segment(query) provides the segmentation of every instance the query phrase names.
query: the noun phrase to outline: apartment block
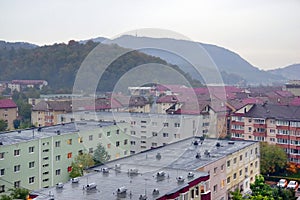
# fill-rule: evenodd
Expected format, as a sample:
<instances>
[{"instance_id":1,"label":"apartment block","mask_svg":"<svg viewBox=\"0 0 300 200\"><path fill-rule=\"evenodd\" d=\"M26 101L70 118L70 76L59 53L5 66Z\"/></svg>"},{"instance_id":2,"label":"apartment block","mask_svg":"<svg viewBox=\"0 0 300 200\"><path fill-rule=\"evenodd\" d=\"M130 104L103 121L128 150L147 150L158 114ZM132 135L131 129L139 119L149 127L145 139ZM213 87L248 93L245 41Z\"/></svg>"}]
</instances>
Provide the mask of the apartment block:
<instances>
[{"instance_id":1,"label":"apartment block","mask_svg":"<svg viewBox=\"0 0 300 200\"><path fill-rule=\"evenodd\" d=\"M273 105L265 103L263 104L251 104L247 105L236 111L233 115L231 119L231 134L233 139L240 140L249 140L262 141L267 142L271 144L275 144L283 148L287 154L290 161L296 163L300 164L300 106L294 106Z\"/></svg>"},{"instance_id":2,"label":"apartment block","mask_svg":"<svg viewBox=\"0 0 300 200\"><path fill-rule=\"evenodd\" d=\"M113 112L73 112L75 113L63 114L58 117L63 120L61 123L76 121L87 120L103 121L107 120L111 121L115 120L116 123L125 122L129 124L128 135L130 135L131 154L137 153L149 149L161 146L194 136L198 136L207 135L208 137L215 138L215 122L208 113L201 115L173 115L161 114L139 113Z\"/></svg>"},{"instance_id":3,"label":"apartment block","mask_svg":"<svg viewBox=\"0 0 300 200\"><path fill-rule=\"evenodd\" d=\"M104 199L153 199L176 200L189 199L204 200L208 199L219 200L226 200L230 198L230 192L238 188L244 193L250 191L250 183L254 182L255 176L259 174L259 143L250 141L233 141L210 139L204 139L201 137L192 137L177 142L129 156L121 159L117 159L107 163L103 166L96 167L90 169L91 173L88 175L80 178L79 183L75 184L70 181L65 184L63 189L54 188L49 188L36 191L37 193L50 194L55 198L62 199L81 198L79 199L96 198L100 196ZM82 189L89 184L96 185L97 190L82 192ZM37 199L46 199L50 196L38 196ZM118 189L126 190L121 197Z\"/></svg>"},{"instance_id":4,"label":"apartment block","mask_svg":"<svg viewBox=\"0 0 300 200\"><path fill-rule=\"evenodd\" d=\"M65 182L69 180L69 173L71 170L71 164L74 158L79 154L83 152L92 154L100 142L105 147L112 160L129 155L129 139L125 133L128 126L126 123L120 123L117 125L113 122L82 122L77 124L71 123L39 128L2 133L0 135L0 193L7 192L9 188L18 187L26 188L30 190L50 187L60 182Z\"/></svg>"}]
</instances>

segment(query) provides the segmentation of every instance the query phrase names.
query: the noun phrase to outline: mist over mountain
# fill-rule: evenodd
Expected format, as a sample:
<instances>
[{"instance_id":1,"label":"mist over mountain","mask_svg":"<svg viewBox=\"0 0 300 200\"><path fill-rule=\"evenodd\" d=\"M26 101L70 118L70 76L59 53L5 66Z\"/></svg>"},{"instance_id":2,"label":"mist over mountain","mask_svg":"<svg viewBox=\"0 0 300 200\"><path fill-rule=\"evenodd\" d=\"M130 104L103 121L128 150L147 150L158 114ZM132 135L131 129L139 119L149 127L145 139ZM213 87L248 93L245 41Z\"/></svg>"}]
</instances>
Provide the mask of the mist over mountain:
<instances>
[{"instance_id":1,"label":"mist over mountain","mask_svg":"<svg viewBox=\"0 0 300 200\"><path fill-rule=\"evenodd\" d=\"M269 70L268 72L272 74L282 76L286 79L291 80L299 80L300 78L300 64L293 64L291 65L277 69Z\"/></svg>"},{"instance_id":2,"label":"mist over mountain","mask_svg":"<svg viewBox=\"0 0 300 200\"><path fill-rule=\"evenodd\" d=\"M251 64L236 53L222 47L214 45L195 42L182 40L178 40L169 38L160 38L138 37L126 35L113 40L112 42L124 47L130 48L136 44L144 44L147 48L147 45L156 44L160 45L163 44L167 46L180 46L183 48L182 51L189 52L192 50L184 47L190 46L188 44L194 43L194 44L198 45L206 51L208 55L215 64L219 71L223 79L225 84L238 84L243 85L247 84L254 85L263 84L282 83L287 79L280 74L270 73L266 71L261 70ZM191 74L192 77L199 79L203 82L203 75L199 74L191 64L184 58L180 55L175 55L174 53L166 51L162 49L145 48L140 50L141 51L147 54L161 58L169 63L174 64L178 66L187 73ZM191 52L192 54L195 52Z\"/></svg>"}]
</instances>

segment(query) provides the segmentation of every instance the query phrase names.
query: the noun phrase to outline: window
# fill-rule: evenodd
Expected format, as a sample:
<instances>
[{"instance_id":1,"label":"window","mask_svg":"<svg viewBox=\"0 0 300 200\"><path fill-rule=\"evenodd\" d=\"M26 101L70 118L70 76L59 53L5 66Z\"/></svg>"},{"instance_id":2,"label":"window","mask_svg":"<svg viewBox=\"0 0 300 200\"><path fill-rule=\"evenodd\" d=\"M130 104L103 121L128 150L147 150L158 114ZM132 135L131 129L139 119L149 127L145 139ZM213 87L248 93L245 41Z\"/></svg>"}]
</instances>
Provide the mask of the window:
<instances>
[{"instance_id":1,"label":"window","mask_svg":"<svg viewBox=\"0 0 300 200\"><path fill-rule=\"evenodd\" d=\"M15 180L14 185L15 188L19 188L20 186L21 181L16 181Z\"/></svg>"},{"instance_id":2,"label":"window","mask_svg":"<svg viewBox=\"0 0 300 200\"><path fill-rule=\"evenodd\" d=\"M224 171L224 164L222 164L221 167L221 171Z\"/></svg>"},{"instance_id":3,"label":"window","mask_svg":"<svg viewBox=\"0 0 300 200\"><path fill-rule=\"evenodd\" d=\"M72 145L72 139L68 139L67 142L67 144Z\"/></svg>"},{"instance_id":4,"label":"window","mask_svg":"<svg viewBox=\"0 0 300 200\"><path fill-rule=\"evenodd\" d=\"M93 148L89 148L89 153L92 154L93 152Z\"/></svg>"},{"instance_id":5,"label":"window","mask_svg":"<svg viewBox=\"0 0 300 200\"><path fill-rule=\"evenodd\" d=\"M5 191L5 185L0 185L0 193L6 192Z\"/></svg>"},{"instance_id":6,"label":"window","mask_svg":"<svg viewBox=\"0 0 300 200\"><path fill-rule=\"evenodd\" d=\"M33 153L34 151L34 146L30 147L29 148L29 153Z\"/></svg>"},{"instance_id":7,"label":"window","mask_svg":"<svg viewBox=\"0 0 300 200\"><path fill-rule=\"evenodd\" d=\"M45 164L41 166L45 167L48 167L50 165L48 164Z\"/></svg>"},{"instance_id":8,"label":"window","mask_svg":"<svg viewBox=\"0 0 300 200\"><path fill-rule=\"evenodd\" d=\"M61 157L61 155L57 155L55 158L56 161L60 161Z\"/></svg>"},{"instance_id":9,"label":"window","mask_svg":"<svg viewBox=\"0 0 300 200\"><path fill-rule=\"evenodd\" d=\"M72 166L68 166L67 171L70 172L72 171Z\"/></svg>"},{"instance_id":10,"label":"window","mask_svg":"<svg viewBox=\"0 0 300 200\"><path fill-rule=\"evenodd\" d=\"M43 152L49 152L49 149L44 149Z\"/></svg>"},{"instance_id":11,"label":"window","mask_svg":"<svg viewBox=\"0 0 300 200\"><path fill-rule=\"evenodd\" d=\"M29 184L30 184L34 183L35 179L35 177L29 177Z\"/></svg>"},{"instance_id":12,"label":"window","mask_svg":"<svg viewBox=\"0 0 300 200\"><path fill-rule=\"evenodd\" d=\"M30 162L29 163L29 168L33 168L35 163L34 161Z\"/></svg>"},{"instance_id":13,"label":"window","mask_svg":"<svg viewBox=\"0 0 300 200\"><path fill-rule=\"evenodd\" d=\"M89 141L92 141L93 139L93 135L89 135Z\"/></svg>"},{"instance_id":14,"label":"window","mask_svg":"<svg viewBox=\"0 0 300 200\"><path fill-rule=\"evenodd\" d=\"M131 135L136 135L136 132L135 131L131 131Z\"/></svg>"},{"instance_id":15,"label":"window","mask_svg":"<svg viewBox=\"0 0 300 200\"><path fill-rule=\"evenodd\" d=\"M237 174L235 173L234 172L233 178L236 179L237 178Z\"/></svg>"},{"instance_id":16,"label":"window","mask_svg":"<svg viewBox=\"0 0 300 200\"><path fill-rule=\"evenodd\" d=\"M217 167L215 167L214 170L214 174L218 173L217 172Z\"/></svg>"},{"instance_id":17,"label":"window","mask_svg":"<svg viewBox=\"0 0 300 200\"><path fill-rule=\"evenodd\" d=\"M20 170L20 165L15 165L14 168L14 172L19 172Z\"/></svg>"},{"instance_id":18,"label":"window","mask_svg":"<svg viewBox=\"0 0 300 200\"><path fill-rule=\"evenodd\" d=\"M163 137L168 137L168 133L163 133Z\"/></svg>"},{"instance_id":19,"label":"window","mask_svg":"<svg viewBox=\"0 0 300 200\"><path fill-rule=\"evenodd\" d=\"M70 152L67 154L67 158L72 158L72 152Z\"/></svg>"},{"instance_id":20,"label":"window","mask_svg":"<svg viewBox=\"0 0 300 200\"><path fill-rule=\"evenodd\" d=\"M230 177L227 177L227 184L230 183Z\"/></svg>"},{"instance_id":21,"label":"window","mask_svg":"<svg viewBox=\"0 0 300 200\"><path fill-rule=\"evenodd\" d=\"M110 142L108 145L107 143L107 147L109 150L111 146Z\"/></svg>"},{"instance_id":22,"label":"window","mask_svg":"<svg viewBox=\"0 0 300 200\"><path fill-rule=\"evenodd\" d=\"M231 160L227 161L227 167L230 167L230 161Z\"/></svg>"},{"instance_id":23,"label":"window","mask_svg":"<svg viewBox=\"0 0 300 200\"><path fill-rule=\"evenodd\" d=\"M118 128L116 131L116 134L119 134L120 132L120 130Z\"/></svg>"},{"instance_id":24,"label":"window","mask_svg":"<svg viewBox=\"0 0 300 200\"><path fill-rule=\"evenodd\" d=\"M242 176L242 170L240 170L239 173L240 176Z\"/></svg>"},{"instance_id":25,"label":"window","mask_svg":"<svg viewBox=\"0 0 300 200\"><path fill-rule=\"evenodd\" d=\"M43 160L49 160L49 157L44 157Z\"/></svg>"},{"instance_id":26,"label":"window","mask_svg":"<svg viewBox=\"0 0 300 200\"><path fill-rule=\"evenodd\" d=\"M248 127L248 132L251 132L252 131L252 127Z\"/></svg>"},{"instance_id":27,"label":"window","mask_svg":"<svg viewBox=\"0 0 300 200\"><path fill-rule=\"evenodd\" d=\"M98 136L98 138L101 138L102 137L102 133L99 133Z\"/></svg>"},{"instance_id":28,"label":"window","mask_svg":"<svg viewBox=\"0 0 300 200\"><path fill-rule=\"evenodd\" d=\"M259 167L258 166L258 162L256 160L255 164L255 168Z\"/></svg>"},{"instance_id":29,"label":"window","mask_svg":"<svg viewBox=\"0 0 300 200\"><path fill-rule=\"evenodd\" d=\"M45 175L49 174L49 171L45 171L47 172L43 172L43 175Z\"/></svg>"},{"instance_id":30,"label":"window","mask_svg":"<svg viewBox=\"0 0 300 200\"><path fill-rule=\"evenodd\" d=\"M60 147L61 142L59 141L55 141L55 147Z\"/></svg>"},{"instance_id":31,"label":"window","mask_svg":"<svg viewBox=\"0 0 300 200\"><path fill-rule=\"evenodd\" d=\"M128 143L128 139L125 139L124 141L124 145L127 145Z\"/></svg>"},{"instance_id":32,"label":"window","mask_svg":"<svg viewBox=\"0 0 300 200\"><path fill-rule=\"evenodd\" d=\"M214 185L213 188L213 192L217 192L217 185Z\"/></svg>"},{"instance_id":33,"label":"window","mask_svg":"<svg viewBox=\"0 0 300 200\"><path fill-rule=\"evenodd\" d=\"M159 135L158 134L157 132L152 132L152 136L154 137Z\"/></svg>"},{"instance_id":34,"label":"window","mask_svg":"<svg viewBox=\"0 0 300 200\"><path fill-rule=\"evenodd\" d=\"M152 146L153 147L157 147L157 143L154 143L153 141Z\"/></svg>"},{"instance_id":35,"label":"window","mask_svg":"<svg viewBox=\"0 0 300 200\"><path fill-rule=\"evenodd\" d=\"M61 170L59 169L58 168L55 172L55 175L60 175L61 174Z\"/></svg>"},{"instance_id":36,"label":"window","mask_svg":"<svg viewBox=\"0 0 300 200\"><path fill-rule=\"evenodd\" d=\"M135 145L137 143L134 141L129 142L132 144L130 145Z\"/></svg>"},{"instance_id":37,"label":"window","mask_svg":"<svg viewBox=\"0 0 300 200\"><path fill-rule=\"evenodd\" d=\"M107 132L107 137L110 137L111 136L110 132Z\"/></svg>"},{"instance_id":38,"label":"window","mask_svg":"<svg viewBox=\"0 0 300 200\"><path fill-rule=\"evenodd\" d=\"M78 143L83 143L83 137L79 137L78 139Z\"/></svg>"},{"instance_id":39,"label":"window","mask_svg":"<svg viewBox=\"0 0 300 200\"><path fill-rule=\"evenodd\" d=\"M4 159L5 152L4 154L4 152L0 152L0 160L3 159Z\"/></svg>"},{"instance_id":40,"label":"window","mask_svg":"<svg viewBox=\"0 0 300 200\"><path fill-rule=\"evenodd\" d=\"M242 161L242 155L240 155L240 161Z\"/></svg>"},{"instance_id":41,"label":"window","mask_svg":"<svg viewBox=\"0 0 300 200\"><path fill-rule=\"evenodd\" d=\"M248 167L245 167L245 173L249 172L248 171Z\"/></svg>"},{"instance_id":42,"label":"window","mask_svg":"<svg viewBox=\"0 0 300 200\"><path fill-rule=\"evenodd\" d=\"M157 122L152 122L152 126L157 126Z\"/></svg>"},{"instance_id":43,"label":"window","mask_svg":"<svg viewBox=\"0 0 300 200\"><path fill-rule=\"evenodd\" d=\"M120 142L118 141L116 141L116 147L119 147L120 146Z\"/></svg>"},{"instance_id":44,"label":"window","mask_svg":"<svg viewBox=\"0 0 300 200\"><path fill-rule=\"evenodd\" d=\"M225 180L222 180L221 183L221 188L224 188L225 184Z\"/></svg>"},{"instance_id":45,"label":"window","mask_svg":"<svg viewBox=\"0 0 300 200\"><path fill-rule=\"evenodd\" d=\"M3 168L4 169L0 169L0 176L3 176L5 173L5 169Z\"/></svg>"},{"instance_id":46,"label":"window","mask_svg":"<svg viewBox=\"0 0 300 200\"><path fill-rule=\"evenodd\" d=\"M20 149L16 149L18 150L14 150L14 156L19 156L20 154Z\"/></svg>"},{"instance_id":47,"label":"window","mask_svg":"<svg viewBox=\"0 0 300 200\"><path fill-rule=\"evenodd\" d=\"M174 127L180 127L180 123L174 123Z\"/></svg>"},{"instance_id":48,"label":"window","mask_svg":"<svg viewBox=\"0 0 300 200\"><path fill-rule=\"evenodd\" d=\"M167 123L163 123L163 124L164 127L168 127L169 124Z\"/></svg>"},{"instance_id":49,"label":"window","mask_svg":"<svg viewBox=\"0 0 300 200\"><path fill-rule=\"evenodd\" d=\"M236 164L237 160L237 158L234 158L233 163Z\"/></svg>"}]
</instances>

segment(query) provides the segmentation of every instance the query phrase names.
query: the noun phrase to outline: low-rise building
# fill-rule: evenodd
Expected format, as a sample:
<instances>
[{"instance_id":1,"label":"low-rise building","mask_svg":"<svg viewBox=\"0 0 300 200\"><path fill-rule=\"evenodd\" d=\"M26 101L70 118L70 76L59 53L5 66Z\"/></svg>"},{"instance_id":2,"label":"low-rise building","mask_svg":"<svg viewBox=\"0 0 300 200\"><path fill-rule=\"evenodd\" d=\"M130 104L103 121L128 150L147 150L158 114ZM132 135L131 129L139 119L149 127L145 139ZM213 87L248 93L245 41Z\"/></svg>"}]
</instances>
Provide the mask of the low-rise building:
<instances>
[{"instance_id":1,"label":"low-rise building","mask_svg":"<svg viewBox=\"0 0 300 200\"><path fill-rule=\"evenodd\" d=\"M14 101L11 99L0 99L0 119L1 119L7 122L8 127L6 128L10 129L14 129L13 121L18 118L18 108Z\"/></svg>"},{"instance_id":2,"label":"low-rise building","mask_svg":"<svg viewBox=\"0 0 300 200\"><path fill-rule=\"evenodd\" d=\"M8 84L8 88L10 88L12 92L13 91L15 90L19 92L23 89L26 88L31 88L35 87L41 89L45 86L49 85L48 84L48 82L44 80L13 80L9 83Z\"/></svg>"}]
</instances>

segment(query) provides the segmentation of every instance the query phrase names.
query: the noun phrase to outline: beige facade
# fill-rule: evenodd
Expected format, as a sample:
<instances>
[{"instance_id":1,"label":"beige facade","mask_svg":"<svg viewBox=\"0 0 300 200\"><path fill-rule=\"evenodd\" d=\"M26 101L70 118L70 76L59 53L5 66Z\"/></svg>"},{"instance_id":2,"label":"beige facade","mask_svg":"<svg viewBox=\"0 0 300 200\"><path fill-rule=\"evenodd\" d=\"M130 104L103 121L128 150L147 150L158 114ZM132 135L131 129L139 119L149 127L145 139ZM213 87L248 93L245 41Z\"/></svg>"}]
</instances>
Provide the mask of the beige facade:
<instances>
[{"instance_id":1,"label":"beige facade","mask_svg":"<svg viewBox=\"0 0 300 200\"><path fill-rule=\"evenodd\" d=\"M17 120L18 114L18 109L16 108L3 108L5 109L0 109L0 119L2 119L6 121L7 121L8 125L8 129L12 130L13 128L14 130L13 122L16 118Z\"/></svg>"}]
</instances>

